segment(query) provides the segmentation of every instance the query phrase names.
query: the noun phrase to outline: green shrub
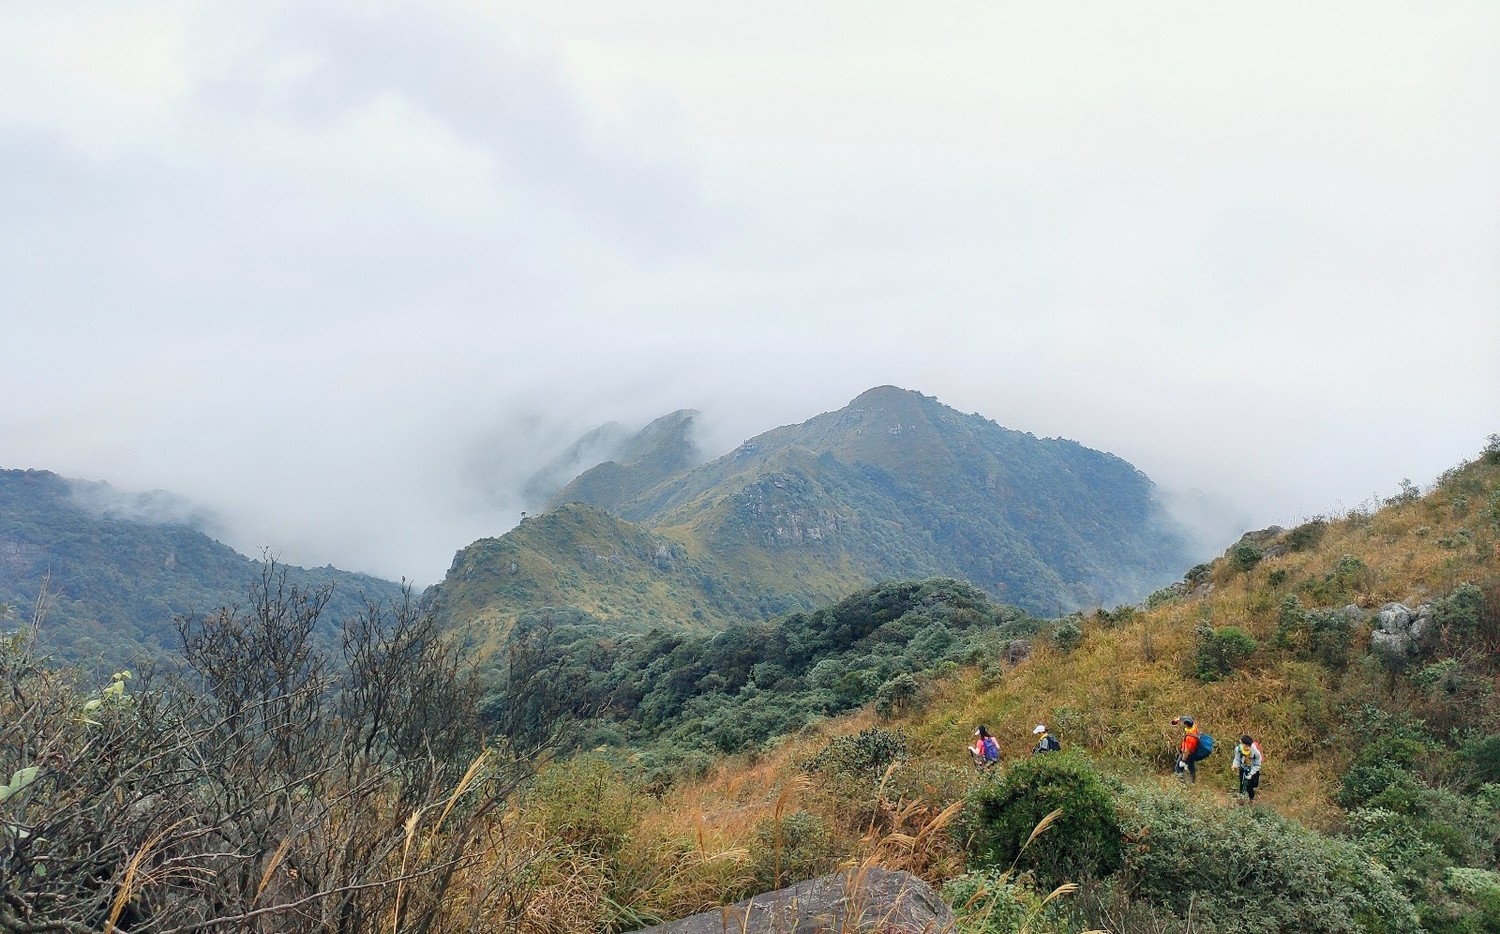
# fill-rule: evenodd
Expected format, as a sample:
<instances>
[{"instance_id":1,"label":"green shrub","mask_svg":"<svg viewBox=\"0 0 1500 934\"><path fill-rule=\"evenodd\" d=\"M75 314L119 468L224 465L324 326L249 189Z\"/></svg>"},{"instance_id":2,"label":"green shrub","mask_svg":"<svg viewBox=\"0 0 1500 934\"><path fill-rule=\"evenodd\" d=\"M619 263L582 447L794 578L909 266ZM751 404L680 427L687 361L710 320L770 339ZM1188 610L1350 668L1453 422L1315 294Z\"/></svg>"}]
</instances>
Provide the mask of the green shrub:
<instances>
[{"instance_id":1,"label":"green shrub","mask_svg":"<svg viewBox=\"0 0 1500 934\"><path fill-rule=\"evenodd\" d=\"M1428 746L1421 741L1402 735L1384 735L1366 743L1343 778L1340 789L1335 797L1340 806L1351 809L1362 807L1392 786L1414 787L1416 783L1411 771L1415 763L1428 752Z\"/></svg>"},{"instance_id":2,"label":"green shrub","mask_svg":"<svg viewBox=\"0 0 1500 934\"><path fill-rule=\"evenodd\" d=\"M1373 581L1373 574L1360 557L1345 554L1340 557L1333 568L1320 579L1307 582L1304 587L1318 603L1327 604L1347 601L1358 592L1368 590Z\"/></svg>"},{"instance_id":3,"label":"green shrub","mask_svg":"<svg viewBox=\"0 0 1500 934\"><path fill-rule=\"evenodd\" d=\"M1381 807L1370 807L1354 811L1349 818L1350 830L1363 849L1382 862L1409 893L1420 894L1431 880L1440 879L1453 864L1439 847L1424 837L1417 821L1410 817Z\"/></svg>"},{"instance_id":4,"label":"green shrub","mask_svg":"<svg viewBox=\"0 0 1500 934\"><path fill-rule=\"evenodd\" d=\"M619 852L635 825L639 800L636 790L610 761L600 756L584 755L558 764L539 774L525 798L533 813L557 839L590 856L611 858Z\"/></svg>"},{"instance_id":5,"label":"green shrub","mask_svg":"<svg viewBox=\"0 0 1500 934\"><path fill-rule=\"evenodd\" d=\"M1127 604L1116 606L1113 610L1107 610L1101 607L1096 613L1096 617L1101 625L1109 628L1128 623L1136 616L1137 612L1134 606Z\"/></svg>"},{"instance_id":6,"label":"green shrub","mask_svg":"<svg viewBox=\"0 0 1500 934\"><path fill-rule=\"evenodd\" d=\"M1326 520L1319 518L1311 520L1296 527L1287 534L1284 540L1287 547L1292 551L1304 551L1316 546L1326 532L1328 525Z\"/></svg>"},{"instance_id":7,"label":"green shrub","mask_svg":"<svg viewBox=\"0 0 1500 934\"><path fill-rule=\"evenodd\" d=\"M1480 630L1485 609L1485 599L1483 591L1476 585L1466 582L1459 585L1434 607L1434 618L1446 631L1459 640L1471 640Z\"/></svg>"},{"instance_id":8,"label":"green shrub","mask_svg":"<svg viewBox=\"0 0 1500 934\"><path fill-rule=\"evenodd\" d=\"M1103 877L1121 866L1121 839L1112 793L1100 775L1085 758L1073 752L1022 759L997 783L986 783L972 794L960 830L978 866L1031 870L1046 887L1085 877ZM1038 826L1053 810L1062 812L1042 833L1027 843Z\"/></svg>"},{"instance_id":9,"label":"green shrub","mask_svg":"<svg viewBox=\"0 0 1500 934\"><path fill-rule=\"evenodd\" d=\"M1183 916L1190 910L1195 918L1224 919L1211 929L1258 934L1289 931L1331 934L1355 931L1388 934L1415 934L1419 930L1416 910L1389 871L1355 843L1326 837L1263 808L1211 809L1174 791L1135 785L1121 794L1121 822L1126 840L1124 877L1132 880L1136 896L1164 906Z\"/></svg>"},{"instance_id":10,"label":"green shrub","mask_svg":"<svg viewBox=\"0 0 1500 934\"><path fill-rule=\"evenodd\" d=\"M1500 783L1500 733L1470 739L1459 749L1458 760L1465 773L1466 785L1472 790L1483 784Z\"/></svg>"},{"instance_id":11,"label":"green shrub","mask_svg":"<svg viewBox=\"0 0 1500 934\"><path fill-rule=\"evenodd\" d=\"M1341 672L1347 668L1353 641L1353 628L1350 620L1341 610L1325 609L1311 611L1306 617L1309 647L1314 659L1332 671Z\"/></svg>"},{"instance_id":12,"label":"green shrub","mask_svg":"<svg viewBox=\"0 0 1500 934\"><path fill-rule=\"evenodd\" d=\"M1076 649L1081 643L1083 638L1083 630L1076 620L1069 618L1057 624L1050 633L1051 642L1062 652L1069 653Z\"/></svg>"},{"instance_id":13,"label":"green shrub","mask_svg":"<svg viewBox=\"0 0 1500 934\"><path fill-rule=\"evenodd\" d=\"M1493 871L1469 868L1455 868L1449 870L1444 880L1445 889L1467 910L1448 929L1463 934L1487 934L1500 930L1500 876Z\"/></svg>"},{"instance_id":14,"label":"green shrub","mask_svg":"<svg viewBox=\"0 0 1500 934\"><path fill-rule=\"evenodd\" d=\"M1031 917L1042 910L1039 897L1032 890L1016 881L1009 871L994 868L969 872L949 880L942 886L941 895L953 908L961 930L967 934L1017 934Z\"/></svg>"},{"instance_id":15,"label":"green shrub","mask_svg":"<svg viewBox=\"0 0 1500 934\"><path fill-rule=\"evenodd\" d=\"M1196 655L1196 673L1199 679L1206 682L1218 680L1254 653L1257 643L1245 630L1236 626L1227 626L1216 629L1205 624L1197 627L1198 643Z\"/></svg>"},{"instance_id":16,"label":"green shrub","mask_svg":"<svg viewBox=\"0 0 1500 934\"><path fill-rule=\"evenodd\" d=\"M1231 566L1242 572L1248 572L1258 565L1264 556L1264 552L1259 545L1247 540L1242 540L1230 548L1227 553Z\"/></svg>"},{"instance_id":17,"label":"green shrub","mask_svg":"<svg viewBox=\"0 0 1500 934\"><path fill-rule=\"evenodd\" d=\"M1298 597L1294 594L1288 594L1282 598L1278 615L1278 623L1274 643L1279 648L1287 649L1300 646L1307 626L1307 615Z\"/></svg>"},{"instance_id":18,"label":"green shrub","mask_svg":"<svg viewBox=\"0 0 1500 934\"><path fill-rule=\"evenodd\" d=\"M906 758L908 753L908 741L905 733L877 728L865 729L854 736L842 736L834 738L804 764L804 769L809 772L837 776L853 777L869 781L878 781L891 765Z\"/></svg>"}]
</instances>

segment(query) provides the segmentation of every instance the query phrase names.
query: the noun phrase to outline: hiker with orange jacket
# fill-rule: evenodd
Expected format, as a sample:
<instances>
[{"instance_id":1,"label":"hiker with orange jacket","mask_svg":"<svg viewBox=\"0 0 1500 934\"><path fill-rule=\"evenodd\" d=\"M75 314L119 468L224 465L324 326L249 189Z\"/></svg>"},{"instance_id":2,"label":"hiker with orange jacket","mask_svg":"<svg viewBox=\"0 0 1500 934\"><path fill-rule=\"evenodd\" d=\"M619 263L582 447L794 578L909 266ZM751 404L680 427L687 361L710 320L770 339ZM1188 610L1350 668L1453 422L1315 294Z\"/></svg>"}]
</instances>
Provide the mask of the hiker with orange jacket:
<instances>
[{"instance_id":1,"label":"hiker with orange jacket","mask_svg":"<svg viewBox=\"0 0 1500 934\"><path fill-rule=\"evenodd\" d=\"M1182 726L1184 733L1178 748L1178 754L1175 769L1179 775L1186 771L1188 781L1196 783L1196 763L1213 751L1213 738L1198 729L1193 718L1188 715L1172 719L1173 724Z\"/></svg>"}]
</instances>

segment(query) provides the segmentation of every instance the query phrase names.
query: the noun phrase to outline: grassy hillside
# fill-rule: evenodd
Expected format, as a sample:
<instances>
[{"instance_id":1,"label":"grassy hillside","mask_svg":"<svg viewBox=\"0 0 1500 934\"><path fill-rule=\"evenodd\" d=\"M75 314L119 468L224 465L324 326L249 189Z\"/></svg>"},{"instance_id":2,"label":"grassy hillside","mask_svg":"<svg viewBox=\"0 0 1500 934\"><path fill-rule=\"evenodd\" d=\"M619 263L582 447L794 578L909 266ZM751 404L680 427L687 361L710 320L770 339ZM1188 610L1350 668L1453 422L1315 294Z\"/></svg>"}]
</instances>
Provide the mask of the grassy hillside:
<instances>
[{"instance_id":1,"label":"grassy hillside","mask_svg":"<svg viewBox=\"0 0 1500 934\"><path fill-rule=\"evenodd\" d=\"M961 413L918 393L887 386L867 391L843 409L759 435L727 455L664 484L619 509L621 516L653 526L687 528L706 549L743 558L749 550L774 553L779 563L824 567L847 563L864 571L867 580L936 574L968 579L1002 600L1039 613L1116 601L1171 578L1186 558L1183 544L1153 501L1151 481L1123 460L1062 439L1043 439L1003 428L983 417Z\"/></svg>"},{"instance_id":2,"label":"grassy hillside","mask_svg":"<svg viewBox=\"0 0 1500 934\"><path fill-rule=\"evenodd\" d=\"M613 840L569 878L607 891L607 902L637 917L674 917L852 860L912 869L941 884L966 911L967 931L1071 931L1493 931L1500 925L1500 700L1495 696L1500 644L1500 442L1478 460L1447 473L1425 496L1407 486L1379 507L1254 534L1142 604L1050 622L1024 662L926 670L910 704L830 719L747 756L723 758L700 779L681 781L657 800L627 754L577 758L554 767L521 814L537 828L559 820L571 782L593 787L590 822ZM1013 857L984 849L986 800L1052 802L1082 774L1099 774L1117 828L1092 838L1093 826L1063 819L1015 859L1033 875L1005 875ZM1043 904L1057 856L1048 841L1123 840L1116 862L1079 873L1082 890ZM1435 629L1409 653L1388 657L1371 648L1382 606L1431 607ZM1221 743L1190 788L1170 778L1176 715L1193 714ZM1229 769L1230 747L1243 730L1266 750L1265 779L1254 808L1243 807ZM1003 776L974 774L963 751L977 722L999 736L1007 765ZM1066 755L1033 761L1027 754L1036 722L1046 722L1065 744ZM615 908L592 916L629 927ZM562 904L551 889L537 906Z\"/></svg>"}]
</instances>

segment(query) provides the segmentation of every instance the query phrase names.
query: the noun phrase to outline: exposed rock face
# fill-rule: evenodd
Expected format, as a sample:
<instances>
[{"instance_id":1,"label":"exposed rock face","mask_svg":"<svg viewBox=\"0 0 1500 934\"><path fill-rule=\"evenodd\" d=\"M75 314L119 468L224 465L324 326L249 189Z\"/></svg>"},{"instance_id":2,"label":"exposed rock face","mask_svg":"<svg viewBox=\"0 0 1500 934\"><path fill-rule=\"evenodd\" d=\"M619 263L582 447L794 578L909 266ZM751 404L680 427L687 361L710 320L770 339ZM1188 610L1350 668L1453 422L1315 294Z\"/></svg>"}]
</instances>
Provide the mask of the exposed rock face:
<instances>
[{"instance_id":1,"label":"exposed rock face","mask_svg":"<svg viewBox=\"0 0 1500 934\"><path fill-rule=\"evenodd\" d=\"M752 898L724 908L642 930L637 934L824 934L864 932L871 934L932 934L951 931L955 922L951 911L931 887L910 873L874 869L862 872L848 872L825 876Z\"/></svg>"},{"instance_id":2,"label":"exposed rock face","mask_svg":"<svg viewBox=\"0 0 1500 934\"><path fill-rule=\"evenodd\" d=\"M1371 650L1391 661L1402 661L1430 650L1439 633L1431 604L1423 604L1414 610L1400 603L1386 603L1376 615L1375 629L1371 636Z\"/></svg>"}]
</instances>

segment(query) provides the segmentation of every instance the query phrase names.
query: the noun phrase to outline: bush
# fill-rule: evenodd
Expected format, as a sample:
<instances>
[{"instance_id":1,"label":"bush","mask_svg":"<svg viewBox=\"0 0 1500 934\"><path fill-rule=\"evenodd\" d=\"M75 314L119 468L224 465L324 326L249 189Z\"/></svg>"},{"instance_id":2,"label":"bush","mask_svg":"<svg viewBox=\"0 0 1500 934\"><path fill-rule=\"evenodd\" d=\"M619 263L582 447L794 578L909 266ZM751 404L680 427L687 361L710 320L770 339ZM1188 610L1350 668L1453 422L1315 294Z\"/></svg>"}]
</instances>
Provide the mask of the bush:
<instances>
[{"instance_id":1,"label":"bush","mask_svg":"<svg viewBox=\"0 0 1500 934\"><path fill-rule=\"evenodd\" d=\"M1304 587L1318 602L1325 604L1346 602L1358 592L1369 590L1373 582L1373 575L1368 566L1358 556L1345 554L1341 556L1332 569L1320 579L1308 582Z\"/></svg>"},{"instance_id":2,"label":"bush","mask_svg":"<svg viewBox=\"0 0 1500 934\"><path fill-rule=\"evenodd\" d=\"M1316 546L1322 538L1328 527L1327 521L1323 519L1313 519L1294 528L1285 537L1285 544L1292 551L1304 551Z\"/></svg>"},{"instance_id":3,"label":"bush","mask_svg":"<svg viewBox=\"0 0 1500 934\"><path fill-rule=\"evenodd\" d=\"M757 886L763 891L769 891L816 876L832 862L828 856L829 831L821 818L803 809L790 814L768 817L759 822L756 828L756 846L753 857L753 871Z\"/></svg>"},{"instance_id":4,"label":"bush","mask_svg":"<svg viewBox=\"0 0 1500 934\"><path fill-rule=\"evenodd\" d=\"M1264 552L1259 545L1247 540L1242 540L1230 548L1227 554L1232 567L1241 572L1248 572L1258 565L1264 556Z\"/></svg>"},{"instance_id":5,"label":"bush","mask_svg":"<svg viewBox=\"0 0 1500 934\"><path fill-rule=\"evenodd\" d=\"M1476 585L1466 582L1458 586L1437 604L1434 610L1434 618L1451 636L1461 641L1470 641L1479 632L1484 618L1485 600L1483 591Z\"/></svg>"},{"instance_id":6,"label":"bush","mask_svg":"<svg viewBox=\"0 0 1500 934\"><path fill-rule=\"evenodd\" d=\"M1013 866L1033 871L1045 887L1084 877L1101 877L1116 871L1122 863L1121 838L1111 791L1091 764L1073 751L1021 760L999 783L988 783L973 792L959 832L968 836L967 845L978 865L1003 868ZM1032 839L1033 832L1052 811L1062 812L1041 834Z\"/></svg>"},{"instance_id":7,"label":"bush","mask_svg":"<svg viewBox=\"0 0 1500 934\"><path fill-rule=\"evenodd\" d=\"M1335 797L1338 804L1347 809L1361 808L1392 786L1415 787L1416 781L1411 772L1413 765L1426 754L1428 747L1418 740L1402 735L1378 737L1364 746L1343 778L1340 790Z\"/></svg>"},{"instance_id":8,"label":"bush","mask_svg":"<svg viewBox=\"0 0 1500 934\"><path fill-rule=\"evenodd\" d=\"M1363 848L1389 868L1395 878L1409 893L1420 894L1429 881L1440 878L1453 864L1440 848L1424 838L1416 822L1408 816L1380 807L1359 809L1350 815L1350 830Z\"/></svg>"},{"instance_id":9,"label":"bush","mask_svg":"<svg viewBox=\"0 0 1500 934\"><path fill-rule=\"evenodd\" d=\"M1349 618L1340 610L1318 610L1309 614L1310 645L1315 659L1332 671L1341 672L1348 668L1349 657L1353 642L1353 627Z\"/></svg>"},{"instance_id":10,"label":"bush","mask_svg":"<svg viewBox=\"0 0 1500 934\"><path fill-rule=\"evenodd\" d=\"M1255 652L1256 641L1240 627L1228 626L1216 629L1205 624L1198 627L1197 631L1199 642L1196 655L1196 673L1199 679L1206 682L1218 680Z\"/></svg>"},{"instance_id":11,"label":"bush","mask_svg":"<svg viewBox=\"0 0 1500 934\"><path fill-rule=\"evenodd\" d=\"M1224 929L1251 934L1291 931L1332 934L1352 931L1415 934L1420 930L1415 909L1390 873L1354 843L1325 837L1263 808L1212 810L1171 791L1134 786L1121 795L1121 821L1125 835L1125 877L1133 881L1135 894L1181 914L1191 909L1195 917L1226 919Z\"/></svg>"},{"instance_id":12,"label":"bush","mask_svg":"<svg viewBox=\"0 0 1500 934\"><path fill-rule=\"evenodd\" d=\"M1040 900L1035 893L1015 880L1010 872L997 869L970 871L943 884L941 895L954 909L962 931L972 934L1017 934L1030 918L1041 910Z\"/></svg>"},{"instance_id":13,"label":"bush","mask_svg":"<svg viewBox=\"0 0 1500 934\"><path fill-rule=\"evenodd\" d=\"M1083 630L1076 620L1069 618L1059 623L1050 633L1050 637L1055 647L1060 651L1066 653L1071 653L1081 644L1083 637Z\"/></svg>"},{"instance_id":14,"label":"bush","mask_svg":"<svg viewBox=\"0 0 1500 934\"><path fill-rule=\"evenodd\" d=\"M0 808L0 929L65 931L202 929L207 925L239 930L378 929L397 916L407 930L434 929L452 915L459 875L482 847L491 846L499 813L529 772L530 748L490 734L493 745L481 752L479 686L431 615L419 611L408 595L345 620L331 647L320 623L330 595L327 590L302 590L268 560L243 605L179 620L184 668L115 679L102 692L83 686L76 673L53 670L26 637L0 638L0 781L9 789Z\"/></svg>"},{"instance_id":15,"label":"bush","mask_svg":"<svg viewBox=\"0 0 1500 934\"><path fill-rule=\"evenodd\" d=\"M1282 597L1278 615L1278 624L1274 641L1277 647L1287 649L1300 646L1308 621L1307 614L1297 596L1292 593Z\"/></svg>"},{"instance_id":16,"label":"bush","mask_svg":"<svg viewBox=\"0 0 1500 934\"><path fill-rule=\"evenodd\" d=\"M1471 791L1481 785L1500 782L1500 735L1493 734L1471 739L1460 748L1459 761L1466 773L1466 785Z\"/></svg>"},{"instance_id":17,"label":"bush","mask_svg":"<svg viewBox=\"0 0 1500 934\"><path fill-rule=\"evenodd\" d=\"M541 773L526 794L528 809L553 837L592 857L612 858L621 850L636 822L639 797L633 787L608 759L595 755L585 755L556 765Z\"/></svg>"},{"instance_id":18,"label":"bush","mask_svg":"<svg viewBox=\"0 0 1500 934\"><path fill-rule=\"evenodd\" d=\"M893 763L906 759L908 752L908 741L905 733L877 728L870 728L852 736L840 736L832 740L803 765L807 772L838 776L852 777L869 781L878 781Z\"/></svg>"}]
</instances>

